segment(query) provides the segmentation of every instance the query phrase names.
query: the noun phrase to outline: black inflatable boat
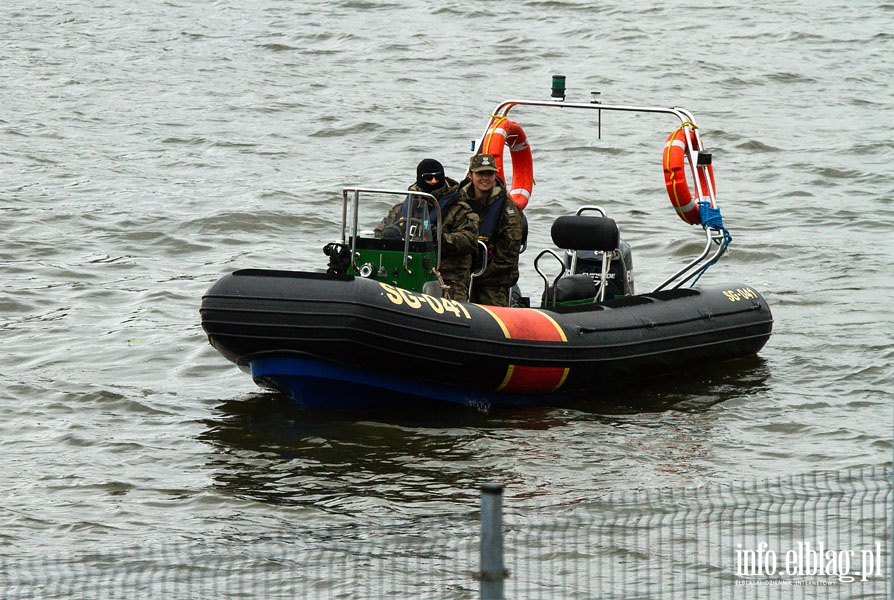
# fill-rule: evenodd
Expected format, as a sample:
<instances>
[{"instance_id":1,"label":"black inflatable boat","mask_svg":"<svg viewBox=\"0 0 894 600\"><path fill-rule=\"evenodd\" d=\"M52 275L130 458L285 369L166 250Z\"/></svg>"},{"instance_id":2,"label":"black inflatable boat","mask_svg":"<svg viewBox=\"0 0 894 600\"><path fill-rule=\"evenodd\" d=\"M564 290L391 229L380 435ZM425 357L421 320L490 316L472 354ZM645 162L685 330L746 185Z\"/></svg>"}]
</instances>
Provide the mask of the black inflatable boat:
<instances>
[{"instance_id":1,"label":"black inflatable boat","mask_svg":"<svg viewBox=\"0 0 894 600\"><path fill-rule=\"evenodd\" d=\"M440 260L439 213L437 201L423 192L410 194L432 221L407 219L403 230L379 236L361 231L360 207L370 196L407 197L407 190L345 188L341 240L323 249L330 259L326 273L248 269L226 275L203 296L200 319L212 345L225 357L249 373L259 385L283 391L307 406L351 407L416 402L434 399L477 405L497 403L541 403L584 395L604 384L678 372L723 360L757 353L770 338L773 322L769 305L755 289L741 282L684 288L720 258L731 240L716 207L710 161L688 112L681 109L562 103L512 100L498 106L477 150L500 155L505 142L513 158L513 199L522 207L530 195L532 161L520 127L505 116L517 105L669 113L683 124L669 137L665 149L665 182L672 202L683 220L703 227L706 247L700 255L649 293L633 294L632 256L615 223L597 206L555 219L551 233L558 250L544 249L533 262L545 285L537 308L516 292L510 306L502 307L453 302L442 295L437 269ZM550 261L559 268L555 278L544 274Z\"/></svg>"}]
</instances>

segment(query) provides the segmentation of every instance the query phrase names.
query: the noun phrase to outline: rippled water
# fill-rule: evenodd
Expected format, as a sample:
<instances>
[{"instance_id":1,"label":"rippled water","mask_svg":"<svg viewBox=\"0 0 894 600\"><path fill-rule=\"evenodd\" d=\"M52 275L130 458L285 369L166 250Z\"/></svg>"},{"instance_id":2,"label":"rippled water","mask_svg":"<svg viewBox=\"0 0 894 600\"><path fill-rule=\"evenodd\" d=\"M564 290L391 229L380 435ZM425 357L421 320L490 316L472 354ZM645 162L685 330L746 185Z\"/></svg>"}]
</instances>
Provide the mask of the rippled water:
<instances>
[{"instance_id":1,"label":"rippled water","mask_svg":"<svg viewBox=\"0 0 894 600\"><path fill-rule=\"evenodd\" d=\"M467 514L476 507L477 485L488 479L507 484L506 506L562 505L620 490L644 490L891 462L892 452L892 227L894 223L890 113L894 96L894 6L889 3L795 2L763 5L626 3L598 8L584 2L449 3L340 1L307 6L292 2L29 2L13 0L0 6L0 146L3 286L0 290L0 493L4 499L0 554L4 559L126 548L239 534L257 537L302 528L395 523L434 514ZM704 279L744 281L764 293L776 317L774 335L759 357L701 374L698 365L675 379L562 406L477 412L450 406L404 414L310 411L261 391L208 345L197 320L201 295L220 275L242 267L322 269L322 245L338 236L340 188L353 183L405 187L419 158L437 156L457 178L495 105L508 98L547 99L551 74L567 74L569 100L586 101L598 89L604 102L688 107L714 157L719 202L734 239L730 253ZM554 116L518 108L511 114L525 126L534 149L537 185L529 210L532 250L547 247L550 221L588 202L606 207L634 249L639 290L653 286L702 244L700 236L673 215L663 192L659 154L672 122L604 114L599 141L592 125L570 126ZM539 289L531 251L523 257L523 285L530 294Z\"/></svg>"}]
</instances>

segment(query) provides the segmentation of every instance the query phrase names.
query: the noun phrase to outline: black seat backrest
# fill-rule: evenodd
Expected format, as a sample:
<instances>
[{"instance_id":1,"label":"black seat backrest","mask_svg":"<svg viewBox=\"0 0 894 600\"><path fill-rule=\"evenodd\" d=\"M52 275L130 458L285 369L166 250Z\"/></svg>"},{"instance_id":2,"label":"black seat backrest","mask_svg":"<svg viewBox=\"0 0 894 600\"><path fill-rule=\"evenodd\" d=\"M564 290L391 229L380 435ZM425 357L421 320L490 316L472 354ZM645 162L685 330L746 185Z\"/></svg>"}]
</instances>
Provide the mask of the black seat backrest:
<instances>
[{"instance_id":1,"label":"black seat backrest","mask_svg":"<svg viewBox=\"0 0 894 600\"><path fill-rule=\"evenodd\" d=\"M544 276L545 286L542 305L547 306L588 300L601 301L605 295L606 283L596 284L601 278L585 274L576 274L579 252L599 252L601 256L601 270L604 275L620 242L620 234L616 222L608 217L575 215L558 217L554 222L551 229L551 236L555 245L567 251L570 264L565 261L565 267L570 270L570 274L560 275L551 286Z\"/></svg>"},{"instance_id":2,"label":"black seat backrest","mask_svg":"<svg viewBox=\"0 0 894 600\"><path fill-rule=\"evenodd\" d=\"M616 223L612 218L574 215L576 216L559 216L554 222L551 229L551 234L554 244L560 248L571 250L613 251L619 247L619 231Z\"/></svg>"}]
</instances>

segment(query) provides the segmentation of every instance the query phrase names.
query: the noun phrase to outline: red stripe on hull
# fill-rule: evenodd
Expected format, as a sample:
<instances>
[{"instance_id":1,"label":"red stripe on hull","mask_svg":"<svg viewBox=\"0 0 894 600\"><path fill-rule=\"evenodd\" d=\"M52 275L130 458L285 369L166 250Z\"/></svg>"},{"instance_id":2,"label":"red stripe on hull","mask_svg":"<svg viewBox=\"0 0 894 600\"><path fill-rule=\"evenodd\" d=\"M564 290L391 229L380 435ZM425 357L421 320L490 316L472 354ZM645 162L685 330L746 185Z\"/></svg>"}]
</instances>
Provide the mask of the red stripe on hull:
<instances>
[{"instance_id":1,"label":"red stripe on hull","mask_svg":"<svg viewBox=\"0 0 894 600\"><path fill-rule=\"evenodd\" d=\"M555 342L567 342L567 339L560 325L547 315L537 310L488 306L483 307L501 326L507 338L521 340Z\"/></svg>"},{"instance_id":2,"label":"red stripe on hull","mask_svg":"<svg viewBox=\"0 0 894 600\"><path fill-rule=\"evenodd\" d=\"M555 391L563 384L570 369L558 367L540 367L516 365L510 365L507 371L507 376L497 391L528 393L543 393Z\"/></svg>"}]
</instances>

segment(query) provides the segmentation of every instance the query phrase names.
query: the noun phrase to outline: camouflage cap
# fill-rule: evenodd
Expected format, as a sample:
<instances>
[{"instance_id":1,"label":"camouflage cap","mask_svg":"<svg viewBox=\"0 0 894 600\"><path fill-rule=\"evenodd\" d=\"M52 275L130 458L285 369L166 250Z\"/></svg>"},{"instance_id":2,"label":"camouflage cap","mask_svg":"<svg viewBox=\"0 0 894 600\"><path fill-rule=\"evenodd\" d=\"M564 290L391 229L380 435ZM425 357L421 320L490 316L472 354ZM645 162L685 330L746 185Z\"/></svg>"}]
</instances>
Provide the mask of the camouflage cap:
<instances>
[{"instance_id":1,"label":"camouflage cap","mask_svg":"<svg viewBox=\"0 0 894 600\"><path fill-rule=\"evenodd\" d=\"M474 173L477 172L488 171L497 172L496 159L493 155L485 154L477 154L471 157L470 162L469 171Z\"/></svg>"}]
</instances>

